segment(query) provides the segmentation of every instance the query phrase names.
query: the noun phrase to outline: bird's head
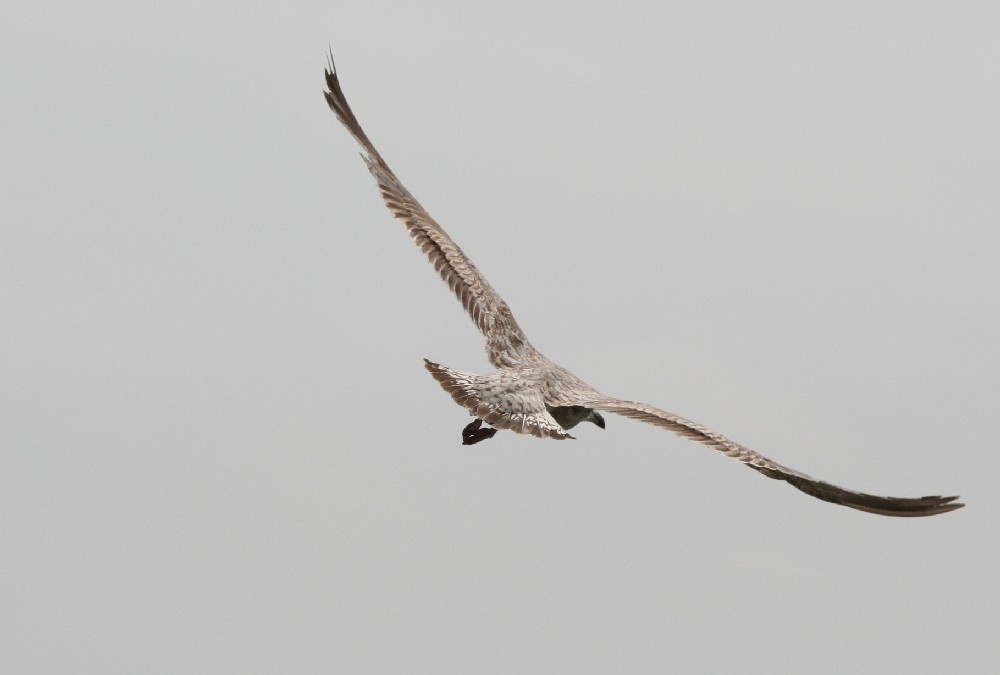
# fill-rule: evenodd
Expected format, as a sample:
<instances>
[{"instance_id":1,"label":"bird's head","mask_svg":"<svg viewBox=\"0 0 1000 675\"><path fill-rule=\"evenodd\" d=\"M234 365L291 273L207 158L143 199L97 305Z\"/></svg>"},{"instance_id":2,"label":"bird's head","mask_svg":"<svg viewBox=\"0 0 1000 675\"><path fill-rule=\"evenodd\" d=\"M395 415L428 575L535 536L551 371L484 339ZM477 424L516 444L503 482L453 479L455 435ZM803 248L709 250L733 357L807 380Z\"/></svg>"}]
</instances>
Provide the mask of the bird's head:
<instances>
[{"instance_id":1,"label":"bird's head","mask_svg":"<svg viewBox=\"0 0 1000 675\"><path fill-rule=\"evenodd\" d=\"M600 413L595 410L591 410L590 415L584 420L594 424L603 430L605 427L605 421L603 417Z\"/></svg>"}]
</instances>

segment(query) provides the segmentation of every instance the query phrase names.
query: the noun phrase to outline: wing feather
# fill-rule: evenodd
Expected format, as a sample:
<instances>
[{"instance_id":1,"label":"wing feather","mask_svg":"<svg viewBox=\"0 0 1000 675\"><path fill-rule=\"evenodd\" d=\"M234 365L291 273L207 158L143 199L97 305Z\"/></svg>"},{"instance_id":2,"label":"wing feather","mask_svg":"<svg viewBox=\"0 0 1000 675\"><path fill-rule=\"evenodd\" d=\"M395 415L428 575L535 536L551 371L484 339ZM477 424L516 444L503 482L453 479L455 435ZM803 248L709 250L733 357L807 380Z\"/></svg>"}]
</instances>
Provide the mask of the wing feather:
<instances>
[{"instance_id":1,"label":"wing feather","mask_svg":"<svg viewBox=\"0 0 1000 675\"><path fill-rule=\"evenodd\" d=\"M961 508L964 504L954 502L958 497L929 496L917 498L901 498L877 496L846 489L817 479L782 465L699 424L673 414L645 404L616 399L588 400L587 405L609 412L615 413L655 425L707 446L750 467L771 478L785 481L803 492L821 500L880 515L912 517L935 515Z\"/></svg>"},{"instance_id":2,"label":"wing feather","mask_svg":"<svg viewBox=\"0 0 1000 675\"><path fill-rule=\"evenodd\" d=\"M508 306L462 250L434 220L397 178L363 130L344 96L332 59L325 73L328 90L323 93L330 108L364 150L363 158L376 181L385 205L397 219L403 222L412 239L428 258L441 277L456 295L479 329L487 339L487 352L491 362L498 367L514 365L523 361L526 353L533 350L514 318Z\"/></svg>"}]
</instances>

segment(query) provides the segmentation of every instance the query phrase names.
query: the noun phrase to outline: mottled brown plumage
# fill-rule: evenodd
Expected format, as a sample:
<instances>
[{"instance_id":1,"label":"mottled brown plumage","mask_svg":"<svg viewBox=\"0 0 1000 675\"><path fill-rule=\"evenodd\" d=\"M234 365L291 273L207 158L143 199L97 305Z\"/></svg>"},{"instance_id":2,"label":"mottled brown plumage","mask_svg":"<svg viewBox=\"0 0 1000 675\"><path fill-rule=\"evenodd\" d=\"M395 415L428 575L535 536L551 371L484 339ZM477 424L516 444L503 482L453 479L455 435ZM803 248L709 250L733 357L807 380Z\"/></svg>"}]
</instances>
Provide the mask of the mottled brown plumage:
<instances>
[{"instance_id":1,"label":"mottled brown plumage","mask_svg":"<svg viewBox=\"0 0 1000 675\"><path fill-rule=\"evenodd\" d=\"M544 438L571 439L568 430L583 421L590 421L603 428L604 422L597 410L611 412L652 424L698 442L739 461L769 477L785 481L804 492L822 500L873 513L896 516L923 516L944 513L964 506L953 497L931 496L911 499L874 496L834 486L781 465L699 424L645 404L604 396L538 352L528 341L507 305L460 248L429 215L393 173L360 126L343 93L331 58L325 95L330 108L364 150L363 157L377 183L386 206L406 227L408 232L458 298L485 337L487 355L496 372L483 375L458 372L425 359L425 367L454 400L477 418L463 430L463 442L470 444L490 438L495 431L481 427L483 420L494 427Z\"/></svg>"}]
</instances>

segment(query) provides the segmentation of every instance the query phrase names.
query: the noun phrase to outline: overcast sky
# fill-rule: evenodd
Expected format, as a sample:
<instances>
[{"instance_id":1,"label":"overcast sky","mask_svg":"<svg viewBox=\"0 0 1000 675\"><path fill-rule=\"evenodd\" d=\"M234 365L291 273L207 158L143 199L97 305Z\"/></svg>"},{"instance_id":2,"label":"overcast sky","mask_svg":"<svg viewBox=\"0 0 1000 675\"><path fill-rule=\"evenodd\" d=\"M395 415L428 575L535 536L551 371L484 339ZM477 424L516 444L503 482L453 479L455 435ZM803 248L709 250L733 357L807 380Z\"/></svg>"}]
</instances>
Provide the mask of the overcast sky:
<instances>
[{"instance_id":1,"label":"overcast sky","mask_svg":"<svg viewBox=\"0 0 1000 675\"><path fill-rule=\"evenodd\" d=\"M376 3L335 1L279 3L7 3L0 26L0 606L0 671L218 673L996 672L1000 597L1000 7L984 3ZM787 465L846 487L887 495L962 494L968 508L931 519L889 519L827 504L659 429L609 414L605 431L586 424L563 444L505 432L471 449L459 444L468 417L423 370L423 356L464 371L488 372L481 335L381 202L355 146L320 96L328 43L356 114L397 174L488 276L537 348L605 393L648 402L701 422Z\"/></svg>"}]
</instances>

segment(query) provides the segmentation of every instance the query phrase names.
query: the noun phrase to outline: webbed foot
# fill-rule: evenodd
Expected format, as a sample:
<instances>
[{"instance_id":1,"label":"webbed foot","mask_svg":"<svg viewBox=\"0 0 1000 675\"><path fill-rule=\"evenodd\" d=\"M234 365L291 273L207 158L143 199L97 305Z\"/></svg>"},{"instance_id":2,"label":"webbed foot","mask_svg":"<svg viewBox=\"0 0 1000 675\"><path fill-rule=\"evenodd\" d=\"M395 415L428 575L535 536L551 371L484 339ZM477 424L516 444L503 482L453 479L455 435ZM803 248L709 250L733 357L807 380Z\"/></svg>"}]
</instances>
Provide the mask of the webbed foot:
<instances>
[{"instance_id":1,"label":"webbed foot","mask_svg":"<svg viewBox=\"0 0 1000 675\"><path fill-rule=\"evenodd\" d=\"M498 429L490 427L482 428L483 420L478 418L466 426L462 431L463 445L472 445L484 440L491 438L497 433Z\"/></svg>"}]
</instances>

